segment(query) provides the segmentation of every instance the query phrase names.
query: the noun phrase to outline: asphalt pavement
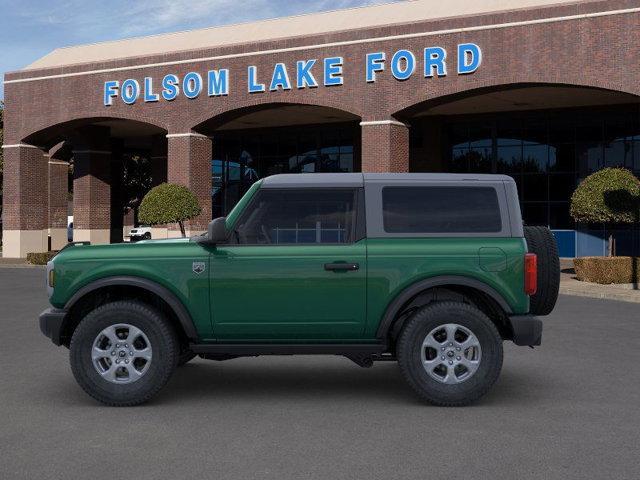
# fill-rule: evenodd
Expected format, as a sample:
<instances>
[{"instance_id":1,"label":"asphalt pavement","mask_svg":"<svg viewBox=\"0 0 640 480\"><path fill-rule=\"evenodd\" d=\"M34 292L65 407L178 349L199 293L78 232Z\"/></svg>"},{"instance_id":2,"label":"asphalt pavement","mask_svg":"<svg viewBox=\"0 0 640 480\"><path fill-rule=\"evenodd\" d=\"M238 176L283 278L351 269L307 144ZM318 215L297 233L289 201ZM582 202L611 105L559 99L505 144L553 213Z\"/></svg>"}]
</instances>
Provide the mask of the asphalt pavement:
<instances>
[{"instance_id":1,"label":"asphalt pavement","mask_svg":"<svg viewBox=\"0 0 640 480\"><path fill-rule=\"evenodd\" d=\"M505 344L505 360L501 378L489 394L472 407L452 409L432 407L419 403L393 363L379 363L366 370L341 357L263 357L217 362L197 360L177 370L169 384L150 404L132 408L109 408L96 403L77 386L70 371L67 349L55 347L38 329L37 316L47 305L42 269L0 269L0 479L109 479L113 480L164 479L446 479L640 479L640 304L562 296L554 313L546 319L542 348L532 349Z\"/></svg>"}]
</instances>

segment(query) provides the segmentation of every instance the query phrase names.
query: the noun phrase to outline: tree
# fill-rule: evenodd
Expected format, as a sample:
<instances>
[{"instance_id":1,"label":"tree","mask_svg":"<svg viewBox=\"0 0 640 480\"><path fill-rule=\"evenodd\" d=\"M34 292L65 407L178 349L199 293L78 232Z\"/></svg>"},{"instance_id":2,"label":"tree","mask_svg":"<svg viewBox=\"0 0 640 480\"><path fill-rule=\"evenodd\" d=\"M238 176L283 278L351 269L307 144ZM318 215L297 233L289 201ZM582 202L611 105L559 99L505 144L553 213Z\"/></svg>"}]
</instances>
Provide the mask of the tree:
<instances>
[{"instance_id":1,"label":"tree","mask_svg":"<svg viewBox=\"0 0 640 480\"><path fill-rule=\"evenodd\" d=\"M187 188L181 185L164 183L155 187L148 192L142 200L139 210L139 218L142 223L152 225L172 223L178 223L182 236L185 237L184 221L191 219L201 214L202 210L195 195Z\"/></svg>"},{"instance_id":2,"label":"tree","mask_svg":"<svg viewBox=\"0 0 640 480\"><path fill-rule=\"evenodd\" d=\"M606 168L590 175L582 181L571 197L571 215L576 222L614 224L633 224L638 222L640 203L640 181L630 171L623 168ZM615 243L613 235L609 235L609 256L614 255Z\"/></svg>"}]
</instances>

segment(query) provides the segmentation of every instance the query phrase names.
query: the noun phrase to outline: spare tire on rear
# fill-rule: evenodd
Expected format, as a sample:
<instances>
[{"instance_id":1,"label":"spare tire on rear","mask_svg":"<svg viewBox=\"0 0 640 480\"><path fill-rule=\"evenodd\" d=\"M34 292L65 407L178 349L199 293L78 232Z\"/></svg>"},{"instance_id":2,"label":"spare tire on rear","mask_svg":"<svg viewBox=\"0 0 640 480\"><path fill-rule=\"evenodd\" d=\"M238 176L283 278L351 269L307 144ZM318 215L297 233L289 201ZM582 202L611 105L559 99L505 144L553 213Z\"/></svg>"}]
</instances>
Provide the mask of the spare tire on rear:
<instances>
[{"instance_id":1,"label":"spare tire on rear","mask_svg":"<svg viewBox=\"0 0 640 480\"><path fill-rule=\"evenodd\" d=\"M539 226L524 226L524 233L528 248L528 252L536 254L537 258L537 292L530 297L530 313L537 315L547 315L552 312L557 300L560 282L560 265L557 244L552 233L547 227Z\"/></svg>"}]
</instances>

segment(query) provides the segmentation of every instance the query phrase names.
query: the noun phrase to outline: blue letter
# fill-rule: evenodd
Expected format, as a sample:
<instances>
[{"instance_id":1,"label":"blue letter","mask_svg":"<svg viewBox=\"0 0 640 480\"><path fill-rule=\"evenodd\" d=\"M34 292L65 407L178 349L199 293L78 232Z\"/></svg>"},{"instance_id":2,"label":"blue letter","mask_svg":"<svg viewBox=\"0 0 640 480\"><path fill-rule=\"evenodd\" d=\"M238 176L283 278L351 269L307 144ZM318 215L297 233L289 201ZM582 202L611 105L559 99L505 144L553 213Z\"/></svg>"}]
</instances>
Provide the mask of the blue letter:
<instances>
[{"instance_id":1,"label":"blue letter","mask_svg":"<svg viewBox=\"0 0 640 480\"><path fill-rule=\"evenodd\" d=\"M179 88L177 85L179 81L177 76L173 74L169 74L164 77L162 83L163 89L162 96L165 100L170 101L174 100L178 96L179 92Z\"/></svg>"},{"instance_id":2,"label":"blue letter","mask_svg":"<svg viewBox=\"0 0 640 480\"><path fill-rule=\"evenodd\" d=\"M208 96L223 96L228 95L229 91L229 86L228 69L224 69L220 70L210 70L208 73Z\"/></svg>"},{"instance_id":3,"label":"blue letter","mask_svg":"<svg viewBox=\"0 0 640 480\"><path fill-rule=\"evenodd\" d=\"M257 93L265 91L265 85L263 84L256 83L257 71L257 66L248 66L248 93Z\"/></svg>"},{"instance_id":4,"label":"blue letter","mask_svg":"<svg viewBox=\"0 0 640 480\"><path fill-rule=\"evenodd\" d=\"M196 72L188 72L183 79L183 91L185 96L190 99L193 99L199 96L202 90L202 79L201 75Z\"/></svg>"},{"instance_id":5,"label":"blue letter","mask_svg":"<svg viewBox=\"0 0 640 480\"><path fill-rule=\"evenodd\" d=\"M310 70L312 69L316 62L316 58L311 60L303 61L298 61L296 65L297 88L300 89L307 87L312 88L318 87L317 81Z\"/></svg>"},{"instance_id":6,"label":"blue letter","mask_svg":"<svg viewBox=\"0 0 640 480\"><path fill-rule=\"evenodd\" d=\"M467 74L475 72L478 69L482 62L482 53L480 48L477 44L470 43L458 45L458 74Z\"/></svg>"},{"instance_id":7,"label":"blue letter","mask_svg":"<svg viewBox=\"0 0 640 480\"><path fill-rule=\"evenodd\" d=\"M291 88L290 82L285 64L281 63L277 63L274 68L274 70L270 86L270 91L276 91L280 87L284 90L290 90Z\"/></svg>"},{"instance_id":8,"label":"blue letter","mask_svg":"<svg viewBox=\"0 0 640 480\"><path fill-rule=\"evenodd\" d=\"M424 77L433 77L433 69L435 68L437 76L447 76L446 63L445 64L446 56L446 50L440 47L432 47L424 49Z\"/></svg>"},{"instance_id":9,"label":"blue letter","mask_svg":"<svg viewBox=\"0 0 640 480\"><path fill-rule=\"evenodd\" d=\"M376 81L376 72L384 71L385 67L384 63L386 59L386 54L383 52L377 52L375 53L371 53L366 55L366 81L370 83Z\"/></svg>"},{"instance_id":10,"label":"blue letter","mask_svg":"<svg viewBox=\"0 0 640 480\"><path fill-rule=\"evenodd\" d=\"M118 95L119 81L108 81L104 83L104 106L111 106L113 102L112 99Z\"/></svg>"},{"instance_id":11,"label":"blue letter","mask_svg":"<svg viewBox=\"0 0 640 480\"><path fill-rule=\"evenodd\" d=\"M144 102L157 102L159 99L159 94L153 92L153 79L150 77L145 77L144 82Z\"/></svg>"},{"instance_id":12,"label":"blue letter","mask_svg":"<svg viewBox=\"0 0 640 480\"><path fill-rule=\"evenodd\" d=\"M393 56L391 62L391 70L394 77L399 80L407 80L414 72L416 63L414 54L407 50L398 50ZM405 63L403 68L401 62L404 58Z\"/></svg>"},{"instance_id":13,"label":"blue letter","mask_svg":"<svg viewBox=\"0 0 640 480\"><path fill-rule=\"evenodd\" d=\"M343 80L342 73L343 57L332 57L324 59L324 85L326 86L343 85Z\"/></svg>"},{"instance_id":14,"label":"blue letter","mask_svg":"<svg viewBox=\"0 0 640 480\"><path fill-rule=\"evenodd\" d=\"M126 79L122 84L121 95L123 102L127 104L134 104L139 96L140 90L139 83L134 79Z\"/></svg>"}]
</instances>

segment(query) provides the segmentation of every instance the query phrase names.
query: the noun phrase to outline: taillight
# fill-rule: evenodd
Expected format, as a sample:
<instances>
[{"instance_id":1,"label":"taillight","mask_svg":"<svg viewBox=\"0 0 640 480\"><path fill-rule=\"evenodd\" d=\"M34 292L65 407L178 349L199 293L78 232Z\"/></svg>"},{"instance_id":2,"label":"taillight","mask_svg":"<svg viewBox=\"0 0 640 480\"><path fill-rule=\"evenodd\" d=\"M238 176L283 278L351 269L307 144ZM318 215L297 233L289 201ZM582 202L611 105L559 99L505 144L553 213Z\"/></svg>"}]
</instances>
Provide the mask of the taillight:
<instances>
[{"instance_id":1,"label":"taillight","mask_svg":"<svg viewBox=\"0 0 640 480\"><path fill-rule=\"evenodd\" d=\"M526 253L524 259L524 290L527 295L534 295L537 290L537 258L536 254L532 253Z\"/></svg>"}]
</instances>

